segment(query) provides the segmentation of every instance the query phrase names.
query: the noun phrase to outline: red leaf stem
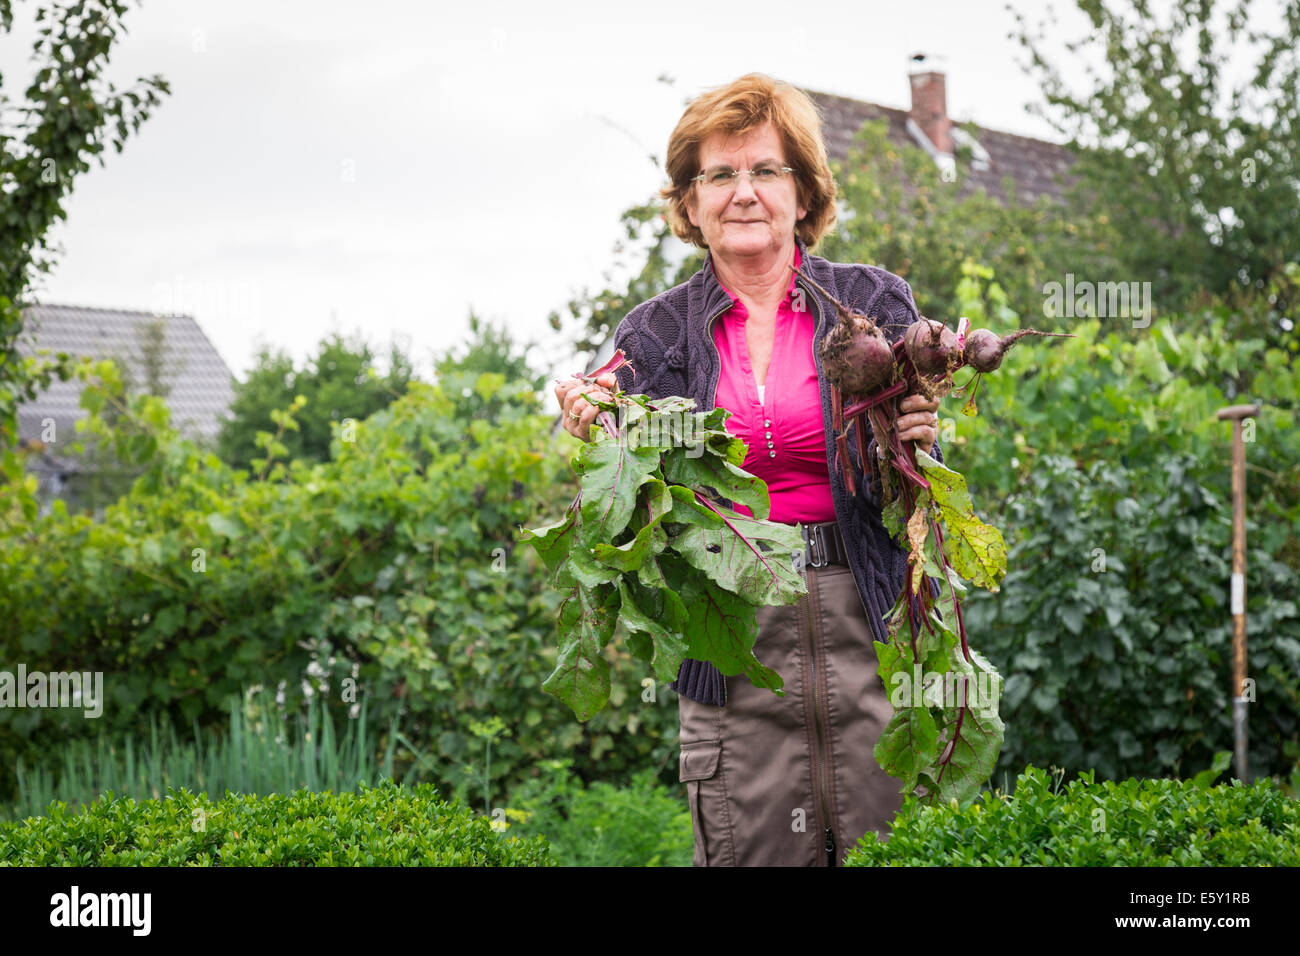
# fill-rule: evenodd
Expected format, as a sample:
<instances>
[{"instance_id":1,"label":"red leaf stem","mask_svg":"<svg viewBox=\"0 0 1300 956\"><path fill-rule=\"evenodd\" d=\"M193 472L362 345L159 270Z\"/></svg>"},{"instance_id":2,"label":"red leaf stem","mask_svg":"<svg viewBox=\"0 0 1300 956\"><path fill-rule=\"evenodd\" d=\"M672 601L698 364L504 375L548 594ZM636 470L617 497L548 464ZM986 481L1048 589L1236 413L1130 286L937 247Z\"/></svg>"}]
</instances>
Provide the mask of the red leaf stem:
<instances>
[{"instance_id":1,"label":"red leaf stem","mask_svg":"<svg viewBox=\"0 0 1300 956\"><path fill-rule=\"evenodd\" d=\"M963 655L969 664L972 660L968 647L967 638L961 612L960 603L955 588L951 586L951 581L947 581L953 593L954 612L958 626L959 634ZM931 515L931 522L939 548L939 557L946 574L950 566L942 549L943 541L943 535L937 522Z\"/></svg>"},{"instance_id":2,"label":"red leaf stem","mask_svg":"<svg viewBox=\"0 0 1300 956\"><path fill-rule=\"evenodd\" d=\"M843 415L845 419L850 419L860 414L870 408L903 393L907 388L907 381L900 381L844 408Z\"/></svg>"}]
</instances>

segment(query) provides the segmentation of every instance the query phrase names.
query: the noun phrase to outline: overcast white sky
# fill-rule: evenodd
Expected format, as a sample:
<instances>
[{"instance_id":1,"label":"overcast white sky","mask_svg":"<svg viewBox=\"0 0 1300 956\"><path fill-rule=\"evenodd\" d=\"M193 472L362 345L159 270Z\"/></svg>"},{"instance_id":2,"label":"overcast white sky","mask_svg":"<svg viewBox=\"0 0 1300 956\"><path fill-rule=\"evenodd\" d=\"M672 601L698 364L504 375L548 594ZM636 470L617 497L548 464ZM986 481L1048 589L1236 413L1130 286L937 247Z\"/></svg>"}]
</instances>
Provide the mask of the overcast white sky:
<instances>
[{"instance_id":1,"label":"overcast white sky","mask_svg":"<svg viewBox=\"0 0 1300 956\"><path fill-rule=\"evenodd\" d=\"M646 153L661 153L688 97L757 69L801 86L906 108L908 57L919 49L939 58L948 75L949 114L960 121L1051 139L1051 130L1024 110L1039 94L1018 65L1023 54L1007 35L1014 22L999 0L941 0L905 3L650 2L631 7L604 2L430 4L392 0L344 3L321 0L148 0L127 15L128 34L111 60L116 83L157 72L168 78L173 92L125 148L79 180L56 237L66 251L39 298L54 303L192 313L236 374L242 377L263 341L302 357L330 330L362 333L382 352L391 335L408 347L423 374L432 354L464 339L470 307L526 339L550 336L545 316L583 288L603 288L622 209L649 197L663 182ZM30 29L0 39L0 68L10 91L27 86ZM1071 8L1061 14L1077 36L1083 20Z\"/></svg>"}]
</instances>

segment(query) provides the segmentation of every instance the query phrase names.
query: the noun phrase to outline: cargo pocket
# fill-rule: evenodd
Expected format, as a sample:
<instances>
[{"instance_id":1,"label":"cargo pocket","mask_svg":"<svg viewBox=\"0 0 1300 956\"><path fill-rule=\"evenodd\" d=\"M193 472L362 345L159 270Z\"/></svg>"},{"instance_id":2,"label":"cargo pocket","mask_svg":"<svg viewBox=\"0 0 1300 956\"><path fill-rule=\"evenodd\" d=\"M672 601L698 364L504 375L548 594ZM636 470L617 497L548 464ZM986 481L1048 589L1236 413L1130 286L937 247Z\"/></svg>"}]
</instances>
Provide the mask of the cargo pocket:
<instances>
[{"instance_id":1,"label":"cargo pocket","mask_svg":"<svg viewBox=\"0 0 1300 956\"><path fill-rule=\"evenodd\" d=\"M694 838L692 865L698 867L709 866L711 853L716 864L717 849L724 837L726 813L724 797L718 785L717 772L720 760L721 740L703 740L684 744L680 754L679 779L686 787Z\"/></svg>"}]
</instances>

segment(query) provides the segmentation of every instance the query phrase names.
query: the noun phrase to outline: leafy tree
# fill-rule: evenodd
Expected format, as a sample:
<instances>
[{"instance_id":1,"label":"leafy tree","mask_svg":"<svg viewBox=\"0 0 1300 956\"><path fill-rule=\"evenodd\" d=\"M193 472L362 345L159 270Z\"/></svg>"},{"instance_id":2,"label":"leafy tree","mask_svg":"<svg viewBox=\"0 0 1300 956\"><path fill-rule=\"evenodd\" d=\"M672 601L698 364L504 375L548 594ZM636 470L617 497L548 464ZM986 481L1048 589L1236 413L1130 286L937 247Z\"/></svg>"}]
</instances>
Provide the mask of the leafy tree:
<instances>
[{"instance_id":1,"label":"leafy tree","mask_svg":"<svg viewBox=\"0 0 1300 956\"><path fill-rule=\"evenodd\" d=\"M133 87L122 92L104 78L110 53L122 32L127 3L120 0L80 0L42 5L36 10L37 38L31 50L36 71L20 102L13 105L0 77L0 446L4 448L3 471L14 481L21 475L21 464L7 447L17 441L16 405L32 398L56 378L65 380L72 374L72 358L61 354L52 361L22 358L16 348L23 327L22 306L34 278L50 270L53 258L45 236L52 225L66 215L62 205L77 176L89 170L92 157L104 165L104 148L109 142L120 153L130 132L136 131L170 90L161 75L138 79ZM12 31L13 0L0 0L0 31Z\"/></svg>"},{"instance_id":2,"label":"leafy tree","mask_svg":"<svg viewBox=\"0 0 1300 956\"><path fill-rule=\"evenodd\" d=\"M1281 0L1282 29L1274 36L1249 28L1249 0L1239 0L1221 18L1213 0L1177 0L1167 17L1157 17L1148 1L1075 0L1090 24L1087 35L1065 44L1069 53L1084 62L1089 80L1084 91L1071 91L1045 49L1046 27L1031 31L1018 13L1016 37L1031 57L1025 68L1041 83L1048 108L1035 109L1068 139L1081 158L1071 171L1093 194L1103 196L1114 225L1121 276L1152 283L1152 296L1161 311L1172 312L1203 303L1206 292L1235 308L1252 299L1267 299L1272 309L1252 312L1240 334L1261 336L1295 356L1300 349L1294 319L1300 300L1300 275L1293 265L1300 247L1300 0ZM1232 83L1228 63L1250 54L1254 67L1247 81ZM1100 56L1107 65L1101 74L1090 64Z\"/></svg>"},{"instance_id":3,"label":"leafy tree","mask_svg":"<svg viewBox=\"0 0 1300 956\"><path fill-rule=\"evenodd\" d=\"M493 376L483 381L524 383L535 392L543 390L545 377L530 366L528 356L536 343L518 344L506 328L484 321L471 311L469 318L470 337L463 347L450 349L435 361L435 371L441 390L457 404L457 414L467 419L481 418L494 421L503 409L501 396L485 397L488 387L479 385L481 375Z\"/></svg>"},{"instance_id":4,"label":"leafy tree","mask_svg":"<svg viewBox=\"0 0 1300 956\"><path fill-rule=\"evenodd\" d=\"M280 456L308 462L325 461L329 456L332 424L349 418L359 422L403 394L414 375L411 362L395 343L391 348L388 373L381 376L374 367L374 355L366 342L348 342L336 333L321 341L316 354L298 370L289 356L282 351L263 348L245 381L236 385L231 417L224 423L218 439L218 453L230 466L257 470L254 462L263 452L256 435L270 424L273 410L290 406L298 394L305 398L304 408L296 415L298 428L278 437L285 449Z\"/></svg>"}]
</instances>

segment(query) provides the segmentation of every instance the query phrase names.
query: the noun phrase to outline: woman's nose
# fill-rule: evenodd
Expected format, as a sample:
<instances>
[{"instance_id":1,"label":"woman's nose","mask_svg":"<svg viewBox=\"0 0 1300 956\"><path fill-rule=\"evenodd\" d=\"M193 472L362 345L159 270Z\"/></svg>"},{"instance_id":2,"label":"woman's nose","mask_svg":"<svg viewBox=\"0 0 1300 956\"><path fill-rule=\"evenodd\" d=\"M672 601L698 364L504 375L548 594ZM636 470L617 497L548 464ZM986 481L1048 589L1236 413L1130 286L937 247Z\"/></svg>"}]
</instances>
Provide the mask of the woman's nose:
<instances>
[{"instance_id":1,"label":"woman's nose","mask_svg":"<svg viewBox=\"0 0 1300 956\"><path fill-rule=\"evenodd\" d=\"M757 196L752 180L749 175L743 173L738 176L734 191L733 198L742 200L747 202Z\"/></svg>"}]
</instances>

